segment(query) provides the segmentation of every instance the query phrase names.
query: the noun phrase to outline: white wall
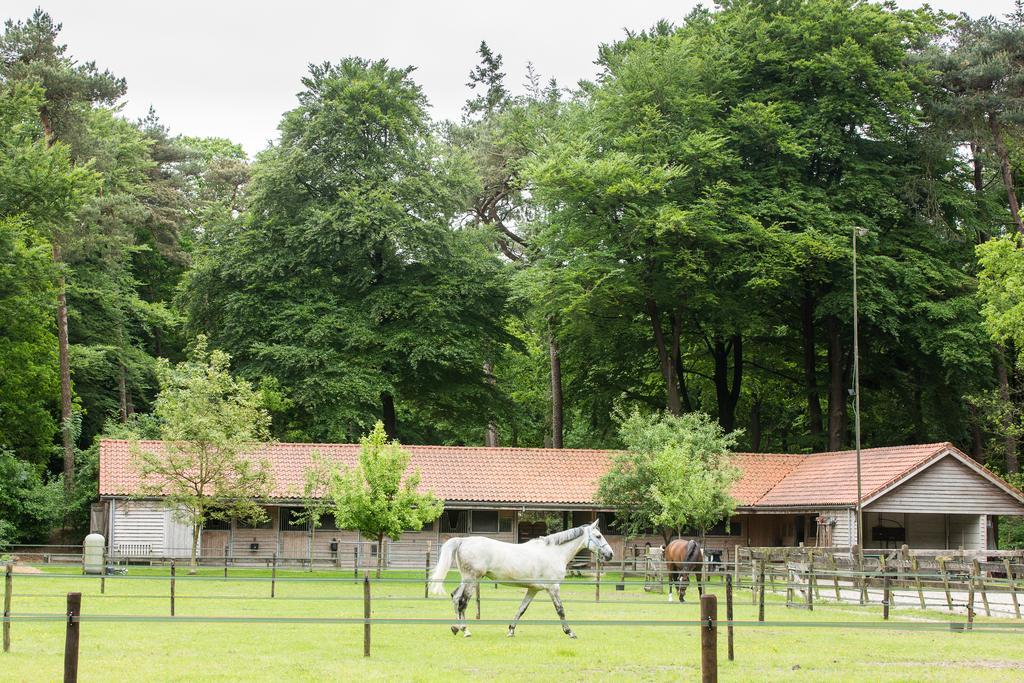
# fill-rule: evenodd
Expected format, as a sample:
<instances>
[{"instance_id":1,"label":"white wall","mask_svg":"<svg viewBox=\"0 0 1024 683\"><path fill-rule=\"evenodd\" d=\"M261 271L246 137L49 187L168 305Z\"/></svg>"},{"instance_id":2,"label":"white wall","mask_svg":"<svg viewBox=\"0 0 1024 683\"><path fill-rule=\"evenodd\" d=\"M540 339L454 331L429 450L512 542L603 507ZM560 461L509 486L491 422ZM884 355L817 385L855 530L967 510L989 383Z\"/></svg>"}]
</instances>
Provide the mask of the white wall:
<instances>
[{"instance_id":1,"label":"white wall","mask_svg":"<svg viewBox=\"0 0 1024 683\"><path fill-rule=\"evenodd\" d=\"M171 510L157 501L116 500L112 518L113 530L111 541L111 550L116 553L184 556L189 553L191 541L191 529L174 518Z\"/></svg>"}]
</instances>

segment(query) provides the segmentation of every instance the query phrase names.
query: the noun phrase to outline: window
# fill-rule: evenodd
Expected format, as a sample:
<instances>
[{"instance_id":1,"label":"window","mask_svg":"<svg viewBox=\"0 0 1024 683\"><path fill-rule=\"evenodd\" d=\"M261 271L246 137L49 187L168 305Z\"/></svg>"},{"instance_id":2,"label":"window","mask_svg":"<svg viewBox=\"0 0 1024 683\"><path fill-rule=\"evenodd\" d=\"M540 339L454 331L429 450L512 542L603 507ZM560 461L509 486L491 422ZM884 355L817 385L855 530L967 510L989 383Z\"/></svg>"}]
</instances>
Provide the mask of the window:
<instances>
[{"instance_id":1,"label":"window","mask_svg":"<svg viewBox=\"0 0 1024 683\"><path fill-rule=\"evenodd\" d=\"M279 528L283 531L306 531L309 527L308 521L296 519L305 512L305 508L280 508L280 523Z\"/></svg>"},{"instance_id":2,"label":"window","mask_svg":"<svg viewBox=\"0 0 1024 683\"><path fill-rule=\"evenodd\" d=\"M592 514L588 511L573 511L571 514L571 527L578 527L592 522L593 520Z\"/></svg>"},{"instance_id":3,"label":"window","mask_svg":"<svg viewBox=\"0 0 1024 683\"><path fill-rule=\"evenodd\" d=\"M498 511L492 511L476 510L472 512L471 524L473 533L489 532L497 532L499 529L499 515Z\"/></svg>"},{"instance_id":4,"label":"window","mask_svg":"<svg viewBox=\"0 0 1024 683\"><path fill-rule=\"evenodd\" d=\"M618 528L616 516L614 512L600 512L596 514L599 521L599 526L602 532L606 536L616 536L621 535L622 531Z\"/></svg>"},{"instance_id":5,"label":"window","mask_svg":"<svg viewBox=\"0 0 1024 683\"><path fill-rule=\"evenodd\" d=\"M266 520L258 523L254 525L250 520L236 520L236 529L273 529L273 518L274 520L273 510L268 508L263 508L267 516Z\"/></svg>"},{"instance_id":6,"label":"window","mask_svg":"<svg viewBox=\"0 0 1024 683\"><path fill-rule=\"evenodd\" d=\"M511 532L513 527L514 513L513 511L499 511L499 532Z\"/></svg>"},{"instance_id":7,"label":"window","mask_svg":"<svg viewBox=\"0 0 1024 683\"><path fill-rule=\"evenodd\" d=\"M203 528L207 531L211 531L222 530L226 531L231 529L230 521L215 519L208 519L205 523Z\"/></svg>"},{"instance_id":8,"label":"window","mask_svg":"<svg viewBox=\"0 0 1024 683\"><path fill-rule=\"evenodd\" d=\"M446 510L442 514L439 520L440 528L440 533L465 533L468 529L468 511L462 510Z\"/></svg>"},{"instance_id":9,"label":"window","mask_svg":"<svg viewBox=\"0 0 1024 683\"><path fill-rule=\"evenodd\" d=\"M707 530L706 535L711 536L740 536L742 525L738 518L733 518L730 522L728 530L724 519L711 528Z\"/></svg>"}]
</instances>

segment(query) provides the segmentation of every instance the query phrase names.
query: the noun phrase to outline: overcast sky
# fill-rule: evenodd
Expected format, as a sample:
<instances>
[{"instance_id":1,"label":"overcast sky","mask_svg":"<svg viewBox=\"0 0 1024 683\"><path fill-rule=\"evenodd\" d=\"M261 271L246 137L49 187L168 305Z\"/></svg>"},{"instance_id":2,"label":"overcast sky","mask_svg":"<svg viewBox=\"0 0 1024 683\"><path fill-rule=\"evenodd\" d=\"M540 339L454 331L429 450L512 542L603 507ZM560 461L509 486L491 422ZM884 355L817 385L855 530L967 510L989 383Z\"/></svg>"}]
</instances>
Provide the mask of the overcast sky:
<instances>
[{"instance_id":1,"label":"overcast sky","mask_svg":"<svg viewBox=\"0 0 1024 683\"><path fill-rule=\"evenodd\" d=\"M61 38L76 59L91 60L128 80L128 91L124 111L131 118L140 117L152 105L171 132L202 136L224 136L241 143L251 155L262 149L275 134L281 113L293 107L307 64L353 55L388 59L396 66L416 65L414 79L425 89L435 119L457 118L467 96L466 79L477 58L475 51L481 39L505 57L505 70L514 89L519 89L527 61L532 61L543 77L555 76L566 87L595 74L593 63L598 45L621 37L625 28L643 29L664 17L677 23L697 2L693 0L587 0L521 0L501 4L484 0L373 0L358 2L183 0L89 0L3 0L0 18L26 19L39 4L64 26ZM934 0L933 7L976 15L1009 13L1013 0ZM914 0L897 0L906 8L925 4Z\"/></svg>"}]
</instances>

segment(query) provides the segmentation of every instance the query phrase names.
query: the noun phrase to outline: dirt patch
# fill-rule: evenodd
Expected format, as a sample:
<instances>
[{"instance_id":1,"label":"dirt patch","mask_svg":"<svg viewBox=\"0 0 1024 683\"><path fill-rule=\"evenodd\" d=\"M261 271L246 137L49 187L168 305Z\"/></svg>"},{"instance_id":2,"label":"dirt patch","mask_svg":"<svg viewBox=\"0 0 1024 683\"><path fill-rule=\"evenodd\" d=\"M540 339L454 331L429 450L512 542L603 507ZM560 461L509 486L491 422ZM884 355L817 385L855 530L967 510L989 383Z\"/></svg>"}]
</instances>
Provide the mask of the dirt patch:
<instances>
[{"instance_id":1,"label":"dirt patch","mask_svg":"<svg viewBox=\"0 0 1024 683\"><path fill-rule=\"evenodd\" d=\"M13 564L13 573L20 574L39 574L43 572L39 568L28 565Z\"/></svg>"}]
</instances>

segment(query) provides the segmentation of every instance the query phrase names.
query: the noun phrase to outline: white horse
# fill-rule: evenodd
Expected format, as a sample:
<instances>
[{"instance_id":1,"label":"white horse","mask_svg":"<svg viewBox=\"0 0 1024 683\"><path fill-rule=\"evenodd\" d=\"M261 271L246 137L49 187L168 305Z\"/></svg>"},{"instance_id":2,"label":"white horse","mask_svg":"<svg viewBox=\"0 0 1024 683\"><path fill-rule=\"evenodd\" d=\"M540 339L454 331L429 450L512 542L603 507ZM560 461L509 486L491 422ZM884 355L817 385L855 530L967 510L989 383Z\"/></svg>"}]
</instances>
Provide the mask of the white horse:
<instances>
[{"instance_id":1,"label":"white horse","mask_svg":"<svg viewBox=\"0 0 1024 683\"><path fill-rule=\"evenodd\" d=\"M549 594L562 624L563 632L573 639L577 636L568 625L559 593L559 584L566 574L566 567L575 555L584 547L599 554L605 562L612 559L614 553L599 530L598 521L534 539L522 544L507 543L481 536L454 538L450 539L442 546L437 565L432 575L433 593L444 595L443 582L453 562L461 574L461 583L452 594L458 624L451 626L452 633L457 635L460 629L466 638L470 636L465 621L465 611L470 599L478 589L481 578L490 578L501 583L525 587L527 592L506 635L513 637L518 621L538 592L544 589Z\"/></svg>"}]
</instances>

